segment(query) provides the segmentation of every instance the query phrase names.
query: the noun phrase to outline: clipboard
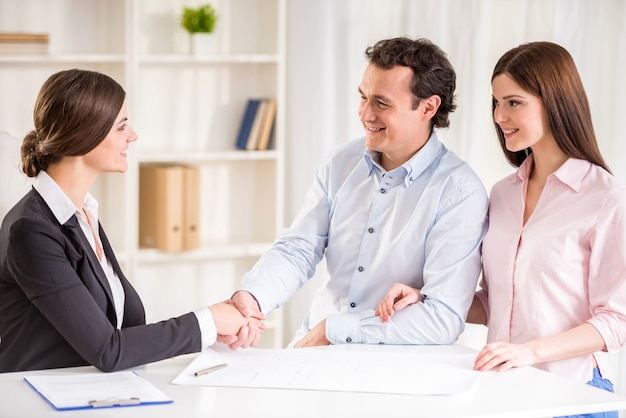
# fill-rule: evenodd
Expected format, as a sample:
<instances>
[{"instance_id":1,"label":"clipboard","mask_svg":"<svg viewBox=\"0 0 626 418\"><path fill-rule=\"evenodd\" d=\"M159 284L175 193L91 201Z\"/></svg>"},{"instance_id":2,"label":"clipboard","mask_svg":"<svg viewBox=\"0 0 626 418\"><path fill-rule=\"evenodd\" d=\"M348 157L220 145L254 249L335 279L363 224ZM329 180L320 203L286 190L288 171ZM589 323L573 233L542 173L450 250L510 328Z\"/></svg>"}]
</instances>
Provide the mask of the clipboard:
<instances>
[{"instance_id":1,"label":"clipboard","mask_svg":"<svg viewBox=\"0 0 626 418\"><path fill-rule=\"evenodd\" d=\"M91 372L76 374L66 374L32 375L24 377L24 381L42 397L51 406L58 411L87 409L124 407L173 403L172 399L149 382L132 371L112 372L114 373Z\"/></svg>"}]
</instances>

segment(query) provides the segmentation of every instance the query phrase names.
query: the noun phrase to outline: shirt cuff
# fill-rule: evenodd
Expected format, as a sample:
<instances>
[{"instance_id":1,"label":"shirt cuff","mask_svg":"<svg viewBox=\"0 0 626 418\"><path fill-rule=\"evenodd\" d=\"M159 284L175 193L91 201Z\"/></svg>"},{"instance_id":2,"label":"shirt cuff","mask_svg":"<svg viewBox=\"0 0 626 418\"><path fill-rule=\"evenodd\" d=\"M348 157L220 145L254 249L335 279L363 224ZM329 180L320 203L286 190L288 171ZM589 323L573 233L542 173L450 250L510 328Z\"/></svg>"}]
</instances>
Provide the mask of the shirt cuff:
<instances>
[{"instance_id":1,"label":"shirt cuff","mask_svg":"<svg viewBox=\"0 0 626 418\"><path fill-rule=\"evenodd\" d=\"M217 331L216 326L211 312L207 307L194 312L198 321L201 334L201 339L202 349L203 349L212 345L216 342L217 336Z\"/></svg>"},{"instance_id":2,"label":"shirt cuff","mask_svg":"<svg viewBox=\"0 0 626 418\"><path fill-rule=\"evenodd\" d=\"M360 337L359 333L360 313L348 313L350 314L332 315L328 316L326 320L326 339L332 344L360 343Z\"/></svg>"}]
</instances>

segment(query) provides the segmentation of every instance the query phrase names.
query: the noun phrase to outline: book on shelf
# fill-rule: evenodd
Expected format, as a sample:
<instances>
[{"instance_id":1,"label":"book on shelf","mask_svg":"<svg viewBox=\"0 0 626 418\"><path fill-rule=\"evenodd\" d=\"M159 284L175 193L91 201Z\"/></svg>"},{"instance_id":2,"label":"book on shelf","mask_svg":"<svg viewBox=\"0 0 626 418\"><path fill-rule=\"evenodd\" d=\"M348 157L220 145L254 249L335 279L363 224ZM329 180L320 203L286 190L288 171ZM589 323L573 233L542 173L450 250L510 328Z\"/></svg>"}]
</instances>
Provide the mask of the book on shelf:
<instances>
[{"instance_id":1,"label":"book on shelf","mask_svg":"<svg viewBox=\"0 0 626 418\"><path fill-rule=\"evenodd\" d=\"M0 54L44 54L48 52L49 36L48 34L35 33L17 33L0 32Z\"/></svg>"},{"instance_id":2,"label":"book on shelf","mask_svg":"<svg viewBox=\"0 0 626 418\"><path fill-rule=\"evenodd\" d=\"M139 178L139 247L144 248L152 248L164 251L183 251L199 247L199 168L177 164L140 164Z\"/></svg>"},{"instance_id":3,"label":"book on shelf","mask_svg":"<svg viewBox=\"0 0 626 418\"><path fill-rule=\"evenodd\" d=\"M276 101L273 99L266 99L266 105L265 112L263 120L263 124L260 131L259 136L257 148L259 150L264 150L268 149L271 135L272 135L275 118L276 110Z\"/></svg>"},{"instance_id":4,"label":"book on shelf","mask_svg":"<svg viewBox=\"0 0 626 418\"><path fill-rule=\"evenodd\" d=\"M236 146L238 149L247 150L247 144L257 111L258 108L261 101L260 99L249 99L246 105L236 142Z\"/></svg>"},{"instance_id":5,"label":"book on shelf","mask_svg":"<svg viewBox=\"0 0 626 418\"><path fill-rule=\"evenodd\" d=\"M236 142L236 148L244 150L264 150L268 149L273 128L276 112L276 103L275 99L269 98L250 98L247 102L241 122Z\"/></svg>"},{"instance_id":6,"label":"book on shelf","mask_svg":"<svg viewBox=\"0 0 626 418\"><path fill-rule=\"evenodd\" d=\"M246 145L246 150L255 150L257 149L259 134L263 120L264 114L267 104L266 99L261 99L256 111L255 116L248 138Z\"/></svg>"}]
</instances>

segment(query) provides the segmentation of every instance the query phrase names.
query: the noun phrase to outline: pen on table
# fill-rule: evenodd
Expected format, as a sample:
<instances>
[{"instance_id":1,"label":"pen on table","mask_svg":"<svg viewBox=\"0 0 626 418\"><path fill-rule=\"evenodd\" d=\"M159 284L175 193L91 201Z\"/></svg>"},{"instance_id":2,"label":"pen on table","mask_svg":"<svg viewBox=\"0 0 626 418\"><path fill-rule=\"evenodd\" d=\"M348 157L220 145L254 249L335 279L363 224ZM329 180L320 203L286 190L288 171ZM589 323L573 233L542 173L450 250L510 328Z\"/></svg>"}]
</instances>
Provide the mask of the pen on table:
<instances>
[{"instance_id":1,"label":"pen on table","mask_svg":"<svg viewBox=\"0 0 626 418\"><path fill-rule=\"evenodd\" d=\"M227 363L223 363L221 364L215 365L205 369L200 370L194 373L194 376L199 377L221 369L227 367L228 365Z\"/></svg>"}]
</instances>

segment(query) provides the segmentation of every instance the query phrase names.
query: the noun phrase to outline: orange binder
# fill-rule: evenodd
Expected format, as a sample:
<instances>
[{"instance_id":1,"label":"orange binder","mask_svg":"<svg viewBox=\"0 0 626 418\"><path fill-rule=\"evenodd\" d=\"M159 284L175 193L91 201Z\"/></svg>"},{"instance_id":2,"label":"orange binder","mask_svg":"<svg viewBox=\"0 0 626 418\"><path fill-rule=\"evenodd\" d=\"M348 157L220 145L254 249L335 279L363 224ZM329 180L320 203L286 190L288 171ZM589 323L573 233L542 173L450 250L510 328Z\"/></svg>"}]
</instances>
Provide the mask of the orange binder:
<instances>
[{"instance_id":1,"label":"orange binder","mask_svg":"<svg viewBox=\"0 0 626 418\"><path fill-rule=\"evenodd\" d=\"M140 166L139 187L140 194L139 205L139 246L143 248L154 248L164 251L180 251L184 249L183 236L183 214L184 208L183 185L185 174L185 167L178 165L170 165L144 164Z\"/></svg>"},{"instance_id":2,"label":"orange binder","mask_svg":"<svg viewBox=\"0 0 626 418\"><path fill-rule=\"evenodd\" d=\"M188 166L184 168L183 193L184 210L183 217L183 249L188 250L200 247L200 232L199 228L200 208L200 168L192 166Z\"/></svg>"}]
</instances>

